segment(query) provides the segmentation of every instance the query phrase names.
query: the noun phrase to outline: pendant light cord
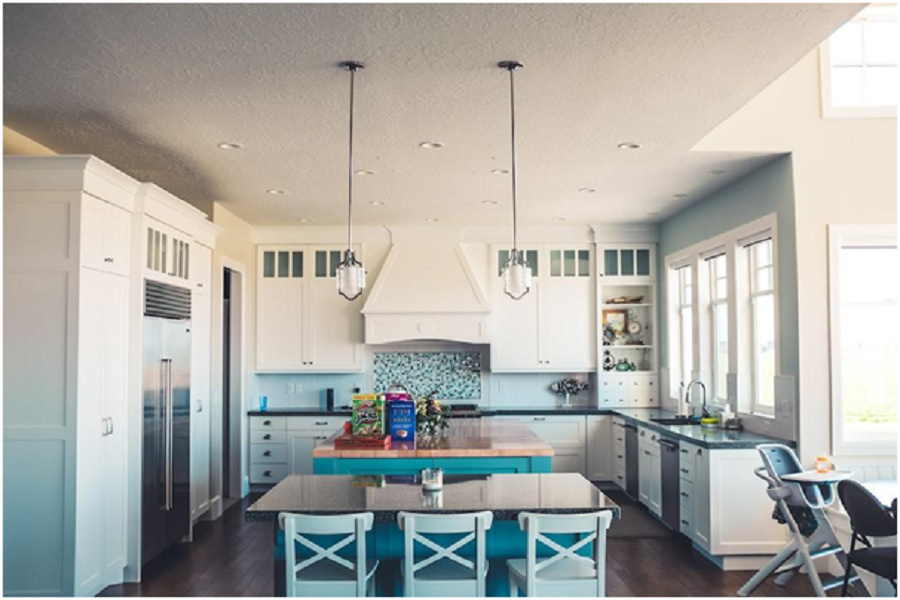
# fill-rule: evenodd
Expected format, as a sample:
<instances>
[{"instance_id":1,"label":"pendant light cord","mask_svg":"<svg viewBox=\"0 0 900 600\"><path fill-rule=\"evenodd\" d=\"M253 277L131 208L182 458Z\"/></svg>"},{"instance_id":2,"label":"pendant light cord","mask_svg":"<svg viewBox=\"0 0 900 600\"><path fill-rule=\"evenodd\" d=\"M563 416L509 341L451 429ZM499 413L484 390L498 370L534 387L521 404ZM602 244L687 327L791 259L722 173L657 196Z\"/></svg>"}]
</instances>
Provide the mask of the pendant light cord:
<instances>
[{"instance_id":1,"label":"pendant light cord","mask_svg":"<svg viewBox=\"0 0 900 600\"><path fill-rule=\"evenodd\" d=\"M506 68L508 69L510 78L510 107L511 129L511 175L512 197L513 235L513 251L518 252L517 235L517 164L515 102L514 71L522 66L518 63L510 62Z\"/></svg>"},{"instance_id":2,"label":"pendant light cord","mask_svg":"<svg viewBox=\"0 0 900 600\"><path fill-rule=\"evenodd\" d=\"M349 134L348 189L349 194L348 207L348 253L352 253L352 217L353 211L354 171L354 102L355 80L355 73L358 67L351 65L348 68L350 72L350 99L349 122Z\"/></svg>"}]
</instances>

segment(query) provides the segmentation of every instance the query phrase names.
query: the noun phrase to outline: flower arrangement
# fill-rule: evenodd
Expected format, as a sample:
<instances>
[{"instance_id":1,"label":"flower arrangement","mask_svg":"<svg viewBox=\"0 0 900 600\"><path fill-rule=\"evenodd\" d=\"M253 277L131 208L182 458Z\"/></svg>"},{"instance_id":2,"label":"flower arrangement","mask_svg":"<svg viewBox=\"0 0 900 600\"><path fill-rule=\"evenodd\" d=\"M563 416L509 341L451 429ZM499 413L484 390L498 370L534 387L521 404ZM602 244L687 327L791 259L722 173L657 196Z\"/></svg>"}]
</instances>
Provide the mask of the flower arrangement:
<instances>
[{"instance_id":1,"label":"flower arrangement","mask_svg":"<svg viewBox=\"0 0 900 600\"><path fill-rule=\"evenodd\" d=\"M417 434L432 437L436 436L448 426L448 421L450 413L450 407L442 404L434 398L434 391L426 397L416 400L416 426Z\"/></svg>"},{"instance_id":2,"label":"flower arrangement","mask_svg":"<svg viewBox=\"0 0 900 600\"><path fill-rule=\"evenodd\" d=\"M587 382L582 382L574 378L566 378L551 384L550 389L557 394L565 397L564 406L570 406L570 396L581 392L589 388Z\"/></svg>"}]
</instances>

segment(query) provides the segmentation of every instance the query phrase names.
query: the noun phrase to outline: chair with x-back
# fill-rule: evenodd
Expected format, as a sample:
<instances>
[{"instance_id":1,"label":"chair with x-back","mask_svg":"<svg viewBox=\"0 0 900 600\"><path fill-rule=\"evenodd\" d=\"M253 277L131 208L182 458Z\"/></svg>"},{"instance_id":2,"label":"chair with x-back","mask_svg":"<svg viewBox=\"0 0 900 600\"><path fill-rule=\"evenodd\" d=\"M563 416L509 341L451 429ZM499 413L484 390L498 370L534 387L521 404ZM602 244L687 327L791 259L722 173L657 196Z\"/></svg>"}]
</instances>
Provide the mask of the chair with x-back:
<instances>
[{"instance_id":1,"label":"chair with x-back","mask_svg":"<svg viewBox=\"0 0 900 600\"><path fill-rule=\"evenodd\" d=\"M348 597L374 595L374 576L379 562L366 557L366 533L373 528L374 513L363 513L334 516L316 516L281 513L278 521L284 531L285 549L286 596ZM345 554L353 554L355 543L355 561L338 553L347 547ZM327 547L322 540L345 536ZM311 555L298 553L298 545L311 551Z\"/></svg>"},{"instance_id":2,"label":"chair with x-back","mask_svg":"<svg viewBox=\"0 0 900 600\"><path fill-rule=\"evenodd\" d=\"M437 515L401 512L398 516L399 527L404 531L405 557L401 563L405 597L486 597L486 580L488 569L488 562L486 554L486 533L492 526L493 514L487 510L483 512L445 515ZM470 556L462 555L462 550L474 542L475 549L474 561ZM442 539L453 539L446 546L441 544ZM426 552L419 552L417 557L417 546L425 548Z\"/></svg>"},{"instance_id":3,"label":"chair with x-back","mask_svg":"<svg viewBox=\"0 0 900 600\"><path fill-rule=\"evenodd\" d=\"M561 596L604 597L605 592L606 533L612 520L612 514L608 511L570 515L551 515L520 512L518 523L527 536L527 547L526 558L507 560L511 596L517 596L519 589L524 590L527 596ZM569 546L565 546L550 538L548 534L577 535L579 540ZM538 543L557 553L546 558L538 558ZM590 557L578 552L590 544L594 544Z\"/></svg>"}]
</instances>

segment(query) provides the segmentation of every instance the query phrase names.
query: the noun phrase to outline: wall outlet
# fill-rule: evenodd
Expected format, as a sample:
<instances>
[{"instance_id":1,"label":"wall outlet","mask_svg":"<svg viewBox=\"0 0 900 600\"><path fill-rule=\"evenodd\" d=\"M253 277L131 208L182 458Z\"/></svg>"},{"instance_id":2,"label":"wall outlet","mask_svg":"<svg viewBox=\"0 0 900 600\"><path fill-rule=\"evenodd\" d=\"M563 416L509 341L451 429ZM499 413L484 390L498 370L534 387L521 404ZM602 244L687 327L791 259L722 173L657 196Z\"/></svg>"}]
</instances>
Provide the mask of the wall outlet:
<instances>
[{"instance_id":1,"label":"wall outlet","mask_svg":"<svg viewBox=\"0 0 900 600\"><path fill-rule=\"evenodd\" d=\"M503 382L498 382L498 392L501 393L505 393L506 391L506 384Z\"/></svg>"},{"instance_id":2,"label":"wall outlet","mask_svg":"<svg viewBox=\"0 0 900 600\"><path fill-rule=\"evenodd\" d=\"M292 394L294 389L294 387L293 383L289 382L286 385L285 393L288 394Z\"/></svg>"}]
</instances>

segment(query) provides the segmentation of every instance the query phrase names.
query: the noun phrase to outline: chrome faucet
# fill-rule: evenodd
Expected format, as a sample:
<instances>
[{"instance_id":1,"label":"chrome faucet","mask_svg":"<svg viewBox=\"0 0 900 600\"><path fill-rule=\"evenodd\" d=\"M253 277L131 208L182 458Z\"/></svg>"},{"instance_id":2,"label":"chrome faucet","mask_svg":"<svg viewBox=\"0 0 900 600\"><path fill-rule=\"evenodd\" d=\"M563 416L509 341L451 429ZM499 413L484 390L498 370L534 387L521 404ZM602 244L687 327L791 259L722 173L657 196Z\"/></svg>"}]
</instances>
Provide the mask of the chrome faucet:
<instances>
[{"instance_id":1,"label":"chrome faucet","mask_svg":"<svg viewBox=\"0 0 900 600\"><path fill-rule=\"evenodd\" d=\"M692 388L695 384L700 386L702 391L702 408L701 417L708 417L709 415L707 408L707 397L705 384L697 378L688 383L685 389L685 394L684 401L688 406L692 406L691 397L691 392ZM693 408L691 408L691 413L693 413Z\"/></svg>"}]
</instances>

